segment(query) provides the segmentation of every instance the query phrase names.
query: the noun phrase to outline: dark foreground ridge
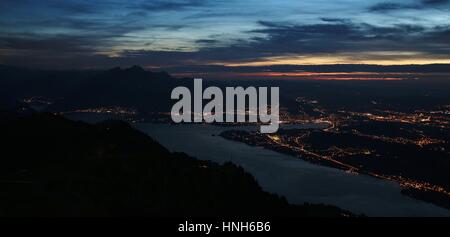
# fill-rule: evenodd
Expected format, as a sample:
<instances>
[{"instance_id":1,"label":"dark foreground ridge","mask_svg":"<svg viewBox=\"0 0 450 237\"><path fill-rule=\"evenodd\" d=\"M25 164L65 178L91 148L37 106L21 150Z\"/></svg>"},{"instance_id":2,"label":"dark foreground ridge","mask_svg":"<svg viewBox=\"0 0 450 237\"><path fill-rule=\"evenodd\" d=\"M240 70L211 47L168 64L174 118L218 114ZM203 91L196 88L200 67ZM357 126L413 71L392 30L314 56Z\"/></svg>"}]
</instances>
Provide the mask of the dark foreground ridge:
<instances>
[{"instance_id":1,"label":"dark foreground ridge","mask_svg":"<svg viewBox=\"0 0 450 237\"><path fill-rule=\"evenodd\" d=\"M126 122L108 121L94 125L69 120L49 114L20 115L3 112L0 118L0 127L4 141L0 163L0 216L197 216L246 216L346 216L351 214L332 206L306 204L299 206L290 205L284 198L262 191L253 177L241 168L229 163L221 165L205 161L200 161L179 153L171 153L146 135L133 129Z\"/></svg>"}]
</instances>

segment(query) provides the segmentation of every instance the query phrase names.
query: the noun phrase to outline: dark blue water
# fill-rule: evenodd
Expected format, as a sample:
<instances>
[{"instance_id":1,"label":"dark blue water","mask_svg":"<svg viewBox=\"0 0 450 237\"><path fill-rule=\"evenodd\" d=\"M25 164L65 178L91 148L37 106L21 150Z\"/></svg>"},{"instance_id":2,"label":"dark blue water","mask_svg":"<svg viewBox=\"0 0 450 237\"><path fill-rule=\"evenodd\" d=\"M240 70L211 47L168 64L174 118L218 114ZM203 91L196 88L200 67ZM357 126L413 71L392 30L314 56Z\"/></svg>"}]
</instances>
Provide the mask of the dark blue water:
<instances>
[{"instance_id":1,"label":"dark blue water","mask_svg":"<svg viewBox=\"0 0 450 237\"><path fill-rule=\"evenodd\" d=\"M143 123L133 125L138 129L146 133L171 151L184 152L199 159L214 161L220 163L230 161L241 166L255 177L264 190L285 196L290 203L299 204L306 202L331 204L356 213L363 213L370 216L450 216L450 211L400 194L401 189L398 184L363 175L352 174L336 169L312 164L296 158L259 147L249 146L243 143L227 140L217 135L223 131L231 128L208 125L179 125ZM86 114L70 115L72 119L94 122L105 120L104 116ZM324 125L298 125L296 128L322 126ZM255 127L247 127L243 129L255 129Z\"/></svg>"}]
</instances>

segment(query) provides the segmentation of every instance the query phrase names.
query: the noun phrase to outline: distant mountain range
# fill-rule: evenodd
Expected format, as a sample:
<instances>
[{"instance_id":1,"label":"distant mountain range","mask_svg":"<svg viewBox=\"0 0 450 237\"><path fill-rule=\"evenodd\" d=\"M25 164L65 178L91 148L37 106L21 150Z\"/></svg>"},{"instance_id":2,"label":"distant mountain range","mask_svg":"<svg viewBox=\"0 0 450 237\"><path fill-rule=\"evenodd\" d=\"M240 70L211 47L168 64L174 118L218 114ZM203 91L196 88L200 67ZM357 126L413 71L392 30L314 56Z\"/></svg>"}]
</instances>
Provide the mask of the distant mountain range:
<instances>
[{"instance_id":1,"label":"distant mountain range","mask_svg":"<svg viewBox=\"0 0 450 237\"><path fill-rule=\"evenodd\" d=\"M38 70L0 65L0 108L14 107L26 98L37 96L44 96L52 99L53 103L46 107L46 111L59 112L106 106L117 106L135 109L141 113L168 112L174 102L170 98L170 94L173 88L180 85L192 88L192 77L175 78L164 72L154 72L135 66L126 69L118 68L107 70ZM373 71L416 72L439 74L445 74L436 79L426 74L422 80L388 81L339 81L291 80L231 80L211 80L204 82L204 87L214 85L219 87L230 86L280 86L281 105L288 108L292 112L296 112L297 103L295 99L300 96L320 101L322 106L330 110L347 110L390 109L410 111L433 105L447 104L450 82L444 72L450 72L450 64L427 65L384 66L374 65L327 65L309 66L287 65L264 67L241 67L205 66L191 67L192 72L206 70L212 73L223 70L246 71L261 70L272 70L287 71L292 70L325 71ZM177 73L176 69L172 67L171 72Z\"/></svg>"},{"instance_id":2,"label":"distant mountain range","mask_svg":"<svg viewBox=\"0 0 450 237\"><path fill-rule=\"evenodd\" d=\"M417 65L380 65L358 64L333 64L329 65L282 65L260 66L234 66L212 65L203 65L183 66L160 68L163 70L173 73L191 73L236 72L244 73L247 72L265 72L269 71L276 72L296 72L300 71L315 72L386 72L419 73L450 73L450 64L439 64Z\"/></svg>"},{"instance_id":3,"label":"distant mountain range","mask_svg":"<svg viewBox=\"0 0 450 237\"><path fill-rule=\"evenodd\" d=\"M116 68L104 71L85 70L79 71L56 71L36 70L4 66L0 66L0 91L2 95L2 102L11 106L18 101L26 97L39 96L43 96L52 98L56 101L47 109L50 111L64 111L102 106L118 106L131 107L143 111L167 111L170 103L170 93L173 88L184 83L189 84L190 79L176 79L164 72L155 72L147 71L138 66L134 66L126 69Z\"/></svg>"}]
</instances>

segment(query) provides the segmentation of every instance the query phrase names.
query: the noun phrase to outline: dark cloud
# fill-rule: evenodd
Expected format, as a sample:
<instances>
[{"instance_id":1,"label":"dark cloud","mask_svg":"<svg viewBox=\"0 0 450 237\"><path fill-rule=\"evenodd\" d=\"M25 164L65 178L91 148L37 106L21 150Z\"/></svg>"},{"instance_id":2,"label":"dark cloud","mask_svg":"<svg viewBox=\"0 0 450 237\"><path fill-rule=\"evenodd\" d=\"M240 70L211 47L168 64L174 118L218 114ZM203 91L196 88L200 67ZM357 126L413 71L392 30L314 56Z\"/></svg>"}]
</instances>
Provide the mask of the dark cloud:
<instances>
[{"instance_id":1,"label":"dark cloud","mask_svg":"<svg viewBox=\"0 0 450 237\"><path fill-rule=\"evenodd\" d=\"M11 49L23 51L25 50L34 51L39 51L56 52L68 54L76 52L91 52L96 48L95 40L91 38L67 36L54 36L47 38L25 37L18 38L10 37L4 37L0 38L0 47L7 49Z\"/></svg>"},{"instance_id":2,"label":"dark cloud","mask_svg":"<svg viewBox=\"0 0 450 237\"><path fill-rule=\"evenodd\" d=\"M413 35L421 32L425 29L419 26L409 25L398 25L391 27L380 27L362 23L354 23L348 20L340 20L335 23L330 23L306 25L288 25L269 22L259 22L265 28L253 31L267 36L256 43L262 48L270 50L276 49L275 52L280 52L287 53L291 52L300 53L330 53L346 51L349 52L367 50L392 50L398 47L396 42L403 42L409 39Z\"/></svg>"},{"instance_id":3,"label":"dark cloud","mask_svg":"<svg viewBox=\"0 0 450 237\"><path fill-rule=\"evenodd\" d=\"M151 11L176 11L181 10L187 8L203 6L207 4L207 0L175 0L167 1L159 0L155 0L153 1L149 1L142 4L138 5L138 7L144 10Z\"/></svg>"},{"instance_id":4,"label":"dark cloud","mask_svg":"<svg viewBox=\"0 0 450 237\"><path fill-rule=\"evenodd\" d=\"M222 47L203 48L197 52L182 54L172 54L168 56L185 64L189 61L200 62L213 62L217 61L238 62L249 62L272 56L295 55L324 54L390 51L420 52L424 54L450 54L449 43L443 42L450 28L442 28L429 31L420 26L399 24L391 27L379 27L368 24L354 23L347 20L332 24L322 24L300 25L262 21L258 23L264 28L251 31L264 36ZM154 52L140 52L141 56L146 55L153 56Z\"/></svg>"},{"instance_id":5,"label":"dark cloud","mask_svg":"<svg viewBox=\"0 0 450 237\"><path fill-rule=\"evenodd\" d=\"M5 58L0 62L10 64L23 64L41 66L47 64L53 67L79 67L83 68L91 66L106 67L132 65L137 64L147 66L163 66L205 64L217 62L250 62L273 56L323 54L355 53L357 55L361 52L395 51L418 52L424 55L450 55L450 27L437 27L430 30L416 25L397 25L390 27L381 27L360 23L354 23L349 20L335 20L319 24L301 25L263 21L259 22L260 28L249 33L258 35L249 40L225 46L216 46L216 39L209 39L197 40L196 43L204 45L199 51L185 51L128 50L121 52L120 57L109 57L94 53L105 43L100 35L95 38L83 37L73 38L66 36L42 39L28 39L0 38L0 44L1 48L13 49L22 53ZM405 55L380 55L376 56L354 56L361 60L374 59L384 60L396 57L403 59L411 56Z\"/></svg>"},{"instance_id":6,"label":"dark cloud","mask_svg":"<svg viewBox=\"0 0 450 237\"><path fill-rule=\"evenodd\" d=\"M412 9L421 10L419 9L424 9L432 7L438 7L442 5L446 4L450 2L450 0L423 0L413 3L393 3L387 2L381 3L375 4L377 5L370 6L368 10L374 12L382 12L399 10Z\"/></svg>"},{"instance_id":7,"label":"dark cloud","mask_svg":"<svg viewBox=\"0 0 450 237\"><path fill-rule=\"evenodd\" d=\"M26 0L3 0L0 2L0 6L4 9L30 8L37 7L50 9L62 12L66 14L90 14L97 13L102 10L96 4L92 4L88 2L84 1L71 1L49 0L44 1Z\"/></svg>"},{"instance_id":8,"label":"dark cloud","mask_svg":"<svg viewBox=\"0 0 450 237\"><path fill-rule=\"evenodd\" d=\"M395 3L380 3L369 7L369 11L376 12L381 12L394 10L407 9L416 9L420 6L418 5L401 4Z\"/></svg>"},{"instance_id":9,"label":"dark cloud","mask_svg":"<svg viewBox=\"0 0 450 237\"><path fill-rule=\"evenodd\" d=\"M437 23L424 26L403 24L393 25L376 13L371 25L356 18L340 14L314 15L315 22L307 24L279 22L288 18L278 17L280 21L272 20L259 21L254 24L257 19L278 19L268 13L267 9L260 8L243 16L242 5L232 6L222 5L224 11L215 9L220 4L228 4L228 1L210 1L204 0L142 1L124 2L114 1L94 2L97 4L86 4L90 1L61 1L51 0L43 2L42 10L30 11L36 15L28 16L29 9L42 7L36 1L26 0L5 0L0 3L0 8L4 6L10 10L20 5L23 9L17 12L17 17L6 15L0 16L0 63L63 67L104 67L135 64L159 66L201 64L224 62L244 62L261 61L268 57L287 56L298 56L319 54L356 54L366 52L400 51L439 55L450 55L450 47L449 26L436 27ZM450 1L438 0L418 0L413 4L383 3L372 6L369 10L373 12L381 12L415 8L440 7ZM380 55L371 59L383 59L388 56ZM359 11L367 11L366 7L361 5ZM130 50L143 48L152 50Z\"/></svg>"},{"instance_id":10,"label":"dark cloud","mask_svg":"<svg viewBox=\"0 0 450 237\"><path fill-rule=\"evenodd\" d=\"M53 1L47 1L47 5L48 4L52 7L65 11L66 13L73 14L91 14L96 13L100 10L94 6L96 5L89 4L85 2L81 2L81 1L77 2L61 1L57 1L51 0Z\"/></svg>"},{"instance_id":11,"label":"dark cloud","mask_svg":"<svg viewBox=\"0 0 450 237\"><path fill-rule=\"evenodd\" d=\"M215 44L219 42L218 40L210 39L203 39L199 40L194 41L199 44Z\"/></svg>"},{"instance_id":12,"label":"dark cloud","mask_svg":"<svg viewBox=\"0 0 450 237\"><path fill-rule=\"evenodd\" d=\"M442 4L449 3L450 1L450 0L422 0L422 3L425 4L429 4L433 5L438 4Z\"/></svg>"},{"instance_id":13,"label":"dark cloud","mask_svg":"<svg viewBox=\"0 0 450 237\"><path fill-rule=\"evenodd\" d=\"M325 22L340 23L346 23L350 21L348 19L336 18L321 18L319 19Z\"/></svg>"}]
</instances>

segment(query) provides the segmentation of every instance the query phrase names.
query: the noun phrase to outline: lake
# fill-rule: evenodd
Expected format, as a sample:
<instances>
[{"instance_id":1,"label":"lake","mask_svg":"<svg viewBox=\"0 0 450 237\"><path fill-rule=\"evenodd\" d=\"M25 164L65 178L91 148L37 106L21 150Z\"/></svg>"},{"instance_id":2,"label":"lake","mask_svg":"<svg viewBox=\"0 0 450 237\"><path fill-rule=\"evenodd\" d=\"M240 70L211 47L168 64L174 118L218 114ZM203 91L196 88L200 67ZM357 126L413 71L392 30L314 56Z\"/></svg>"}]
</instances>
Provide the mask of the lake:
<instances>
[{"instance_id":1,"label":"lake","mask_svg":"<svg viewBox=\"0 0 450 237\"><path fill-rule=\"evenodd\" d=\"M284 196L292 204L302 204L306 202L330 204L357 213L363 213L369 216L450 216L450 210L444 209L434 205L402 195L400 186L396 183L364 175L353 174L340 170L310 163L297 158L259 147L251 146L242 143L224 139L218 135L223 131L238 128L234 127L224 127L202 124L186 124L182 125L142 123L132 125L139 130L146 133L172 152L183 152L202 160L209 160L220 163L230 161L241 166L255 177L262 188L266 191ZM68 118L90 122L96 122L105 118L101 116L83 114L85 115L72 115ZM316 124L296 125L295 128L312 128ZM252 129L256 128L248 126L242 129Z\"/></svg>"}]
</instances>

